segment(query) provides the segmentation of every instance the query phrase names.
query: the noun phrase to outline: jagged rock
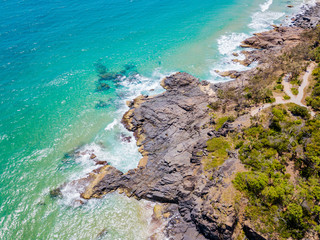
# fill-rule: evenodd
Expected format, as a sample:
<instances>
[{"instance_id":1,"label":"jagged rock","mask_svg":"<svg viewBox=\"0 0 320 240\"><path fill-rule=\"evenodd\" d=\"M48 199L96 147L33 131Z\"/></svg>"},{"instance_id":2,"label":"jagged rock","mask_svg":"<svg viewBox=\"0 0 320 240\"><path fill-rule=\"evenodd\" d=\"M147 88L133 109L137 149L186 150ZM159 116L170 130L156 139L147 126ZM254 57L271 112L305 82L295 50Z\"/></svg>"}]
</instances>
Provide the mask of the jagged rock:
<instances>
[{"instance_id":1,"label":"jagged rock","mask_svg":"<svg viewBox=\"0 0 320 240\"><path fill-rule=\"evenodd\" d=\"M243 60L235 59L231 60L236 63L238 63L242 65L247 67L248 66L252 63L247 59Z\"/></svg>"},{"instance_id":2,"label":"jagged rock","mask_svg":"<svg viewBox=\"0 0 320 240\"><path fill-rule=\"evenodd\" d=\"M237 71L223 71L223 72L216 70L215 72L221 76L224 77L229 77L235 79L237 78L242 74Z\"/></svg>"},{"instance_id":3,"label":"jagged rock","mask_svg":"<svg viewBox=\"0 0 320 240\"><path fill-rule=\"evenodd\" d=\"M212 84L205 82L201 83L198 79L186 73L177 73L164 79L161 84L167 91L159 95L148 97L140 96L133 101L130 109L124 116L122 121L127 128L134 133L139 149L143 156L138 168L131 170L124 174L110 166L103 166L91 174L86 178L89 182L81 195L85 200L94 197L98 198L109 192L119 189L129 196L133 196L139 199L145 199L178 206L173 210L169 208L165 211L171 216L178 217L179 223L174 224L177 229L173 230L168 226L167 235L177 239L192 239L217 238L221 236L225 239L231 238L233 226L236 220L233 208L228 205L228 210L220 214L218 219L212 218L210 214L214 211L213 206L210 202L212 188L223 188L223 176L229 176L227 172L230 167L220 168L218 178L213 182L207 178L202 169L201 160L202 154L198 153L205 148L208 138L208 127L204 127L210 119L208 103L215 101L216 95ZM224 134L230 130L227 124L221 128L225 128ZM215 198L222 194L223 190L221 189ZM222 227L222 219L227 220ZM221 209L225 207L218 205Z\"/></svg>"},{"instance_id":4,"label":"jagged rock","mask_svg":"<svg viewBox=\"0 0 320 240\"><path fill-rule=\"evenodd\" d=\"M320 4L318 3L317 3L312 7L304 7L302 13L297 15L292 21L292 26L294 26L305 29L311 29L316 27L319 21L320 11Z\"/></svg>"},{"instance_id":5,"label":"jagged rock","mask_svg":"<svg viewBox=\"0 0 320 240\"><path fill-rule=\"evenodd\" d=\"M244 223L243 230L246 236L249 240L267 240L267 238L261 235L261 234L254 230L254 228L252 227L250 222L248 221L247 221Z\"/></svg>"},{"instance_id":6,"label":"jagged rock","mask_svg":"<svg viewBox=\"0 0 320 240\"><path fill-rule=\"evenodd\" d=\"M275 48L281 46L281 47L288 46L290 45L291 47L295 44L299 43L300 39L301 39L300 35L303 31L303 29L298 27L278 27L266 32L255 34L254 35L254 36L247 39L243 41L241 46L245 48L249 48L266 49Z\"/></svg>"},{"instance_id":7,"label":"jagged rock","mask_svg":"<svg viewBox=\"0 0 320 240\"><path fill-rule=\"evenodd\" d=\"M89 183L81 194L81 197L85 199L89 199L93 197L99 198L100 197L109 192L116 190L118 187L118 181L122 175L123 173L115 168L109 165L104 166L97 169L93 172L86 178L84 179L80 179L80 181L86 181L86 179Z\"/></svg>"},{"instance_id":8,"label":"jagged rock","mask_svg":"<svg viewBox=\"0 0 320 240\"><path fill-rule=\"evenodd\" d=\"M109 163L107 161L95 160L96 165L106 165Z\"/></svg>"}]
</instances>

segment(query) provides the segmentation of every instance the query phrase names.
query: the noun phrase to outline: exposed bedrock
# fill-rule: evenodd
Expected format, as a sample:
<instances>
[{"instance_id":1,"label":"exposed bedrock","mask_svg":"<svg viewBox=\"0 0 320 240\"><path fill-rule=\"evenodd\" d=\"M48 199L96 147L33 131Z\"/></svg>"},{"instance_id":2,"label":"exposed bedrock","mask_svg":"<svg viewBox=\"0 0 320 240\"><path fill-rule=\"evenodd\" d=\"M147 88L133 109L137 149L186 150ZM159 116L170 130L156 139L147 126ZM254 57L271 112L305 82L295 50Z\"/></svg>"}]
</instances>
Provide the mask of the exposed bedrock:
<instances>
[{"instance_id":1,"label":"exposed bedrock","mask_svg":"<svg viewBox=\"0 0 320 240\"><path fill-rule=\"evenodd\" d=\"M320 3L316 3L314 6L307 8L309 7L304 6L301 13L292 18L292 25L295 26L307 29L315 28L319 22L320 12Z\"/></svg>"},{"instance_id":2,"label":"exposed bedrock","mask_svg":"<svg viewBox=\"0 0 320 240\"><path fill-rule=\"evenodd\" d=\"M274 27L274 29L272 30L261 33L254 34L254 36L247 39L243 41L243 47L246 47L262 49L268 49L278 47L281 45L284 45L291 46L298 43L301 39L300 35L304 30L304 29L297 27Z\"/></svg>"},{"instance_id":3,"label":"exposed bedrock","mask_svg":"<svg viewBox=\"0 0 320 240\"><path fill-rule=\"evenodd\" d=\"M233 174L241 165L238 159L231 158L215 171L210 180L203 172L203 168L201 164L202 150L206 147L206 143L212 130L207 127L209 120L208 103L216 99L215 86L204 81L200 83L198 79L186 73L177 73L164 79L161 84L167 90L163 93L150 98L141 96L128 103L130 109L124 116L122 122L129 130L134 132L139 150L143 156L138 167L123 174L111 166L105 166L91 176L90 182L82 194L82 198L100 197L107 193L118 189L131 197L165 203L166 211L172 216L166 228L167 235L173 239L231 239L237 220L237 216L233 202L231 178Z\"/></svg>"}]
</instances>

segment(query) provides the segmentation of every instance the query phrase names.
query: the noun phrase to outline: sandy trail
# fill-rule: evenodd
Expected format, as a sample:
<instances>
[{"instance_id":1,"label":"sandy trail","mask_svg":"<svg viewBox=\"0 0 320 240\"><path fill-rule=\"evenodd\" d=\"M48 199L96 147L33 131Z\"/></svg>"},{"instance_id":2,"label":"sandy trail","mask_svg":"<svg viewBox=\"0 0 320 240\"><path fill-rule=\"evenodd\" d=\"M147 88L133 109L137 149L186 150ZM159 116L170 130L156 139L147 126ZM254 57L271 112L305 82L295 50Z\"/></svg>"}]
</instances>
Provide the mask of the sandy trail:
<instances>
[{"instance_id":1,"label":"sandy trail","mask_svg":"<svg viewBox=\"0 0 320 240\"><path fill-rule=\"evenodd\" d=\"M301 106L306 107L308 107L302 103L304 95L304 91L309 84L308 80L312 72L316 65L316 63L312 62L308 67L303 77L303 79L301 84L298 89L299 91L298 95L293 95L290 88L294 87L289 83L287 75L285 78L282 82L284 86L284 92L292 99L286 100L285 100L281 97L275 97L276 101L273 103L268 103L256 108L252 109L251 112L251 116L255 116L257 114L262 110L272 106L274 105L290 103L294 103ZM310 112L311 110L311 115L314 116L316 114L309 108Z\"/></svg>"}]
</instances>

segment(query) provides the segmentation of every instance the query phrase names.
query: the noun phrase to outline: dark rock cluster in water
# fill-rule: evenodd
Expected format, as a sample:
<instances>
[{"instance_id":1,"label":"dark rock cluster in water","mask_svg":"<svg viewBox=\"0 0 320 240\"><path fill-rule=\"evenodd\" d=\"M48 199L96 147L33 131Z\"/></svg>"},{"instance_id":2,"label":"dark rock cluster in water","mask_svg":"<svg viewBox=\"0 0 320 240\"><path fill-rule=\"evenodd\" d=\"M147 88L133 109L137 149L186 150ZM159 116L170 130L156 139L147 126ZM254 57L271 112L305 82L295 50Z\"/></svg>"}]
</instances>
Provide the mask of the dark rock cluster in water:
<instances>
[{"instance_id":1,"label":"dark rock cluster in water","mask_svg":"<svg viewBox=\"0 0 320 240\"><path fill-rule=\"evenodd\" d=\"M139 83L139 77L138 79L139 74L137 68L134 64L128 64L124 65L122 69L118 72L109 71L106 66L99 62L95 64L95 67L99 78L96 82L96 87L95 92L103 93L107 93L110 98L106 101L107 100L100 100L96 103L95 108L98 109L105 109L111 107L118 107L117 104L119 102L114 100L118 99L124 99L128 93L123 88L123 92L118 90L125 87L124 81L130 84L135 84Z\"/></svg>"},{"instance_id":2,"label":"dark rock cluster in water","mask_svg":"<svg viewBox=\"0 0 320 240\"><path fill-rule=\"evenodd\" d=\"M108 71L107 67L100 63L96 63L95 65L99 78L96 84L96 91L99 92L106 91L113 87L119 87L119 83L125 79L130 79L128 80L132 81L136 80L136 75L137 77L138 73L136 66L133 64L127 64L123 66L123 69L118 72Z\"/></svg>"}]
</instances>

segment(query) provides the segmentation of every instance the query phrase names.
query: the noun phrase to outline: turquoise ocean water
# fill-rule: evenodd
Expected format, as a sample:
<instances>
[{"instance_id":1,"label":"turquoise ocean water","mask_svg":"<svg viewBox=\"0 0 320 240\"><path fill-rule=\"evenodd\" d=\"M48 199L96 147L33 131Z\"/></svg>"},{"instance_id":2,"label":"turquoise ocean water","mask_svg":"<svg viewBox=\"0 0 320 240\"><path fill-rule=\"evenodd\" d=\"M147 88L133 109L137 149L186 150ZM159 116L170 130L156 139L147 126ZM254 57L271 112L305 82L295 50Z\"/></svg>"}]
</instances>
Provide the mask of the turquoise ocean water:
<instances>
[{"instance_id":1,"label":"turquoise ocean water","mask_svg":"<svg viewBox=\"0 0 320 240\"><path fill-rule=\"evenodd\" d=\"M52 199L48 192L64 183L83 177L96 167L90 158L91 152L124 172L137 166L140 156L134 142L122 141L123 136L133 136L120 125L121 116L126 110L125 102L142 93L149 94L162 92L158 82L164 76L177 71L186 71L198 77L211 81L224 81L215 74L214 70L246 69L231 62L233 52L238 50L239 42L254 33L268 29L270 24L279 23L298 10L303 1L275 0L183 0L172 1L164 0L65 0L39 1L25 0L1 0L0 5L0 184L0 239L96 239L100 232L108 232L98 239L146 239L154 231L149 227L153 204L126 198L115 193L98 200L91 200L79 207L79 193L68 184L64 189L62 198ZM99 80L98 72L111 72L122 73L115 79ZM287 4L298 6L289 10ZM76 150L83 153L78 155L71 154ZM103 84L108 84L111 88L105 89Z\"/></svg>"}]
</instances>

